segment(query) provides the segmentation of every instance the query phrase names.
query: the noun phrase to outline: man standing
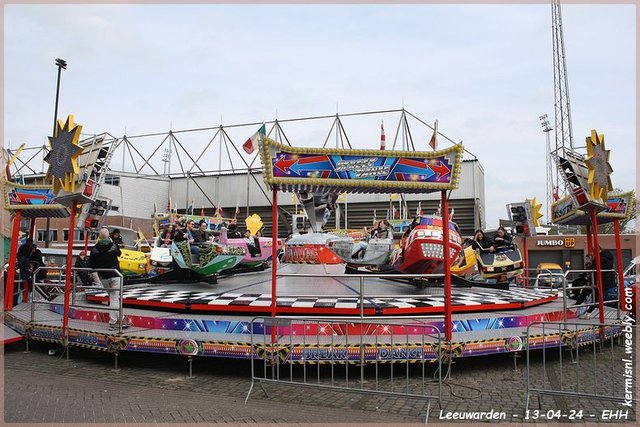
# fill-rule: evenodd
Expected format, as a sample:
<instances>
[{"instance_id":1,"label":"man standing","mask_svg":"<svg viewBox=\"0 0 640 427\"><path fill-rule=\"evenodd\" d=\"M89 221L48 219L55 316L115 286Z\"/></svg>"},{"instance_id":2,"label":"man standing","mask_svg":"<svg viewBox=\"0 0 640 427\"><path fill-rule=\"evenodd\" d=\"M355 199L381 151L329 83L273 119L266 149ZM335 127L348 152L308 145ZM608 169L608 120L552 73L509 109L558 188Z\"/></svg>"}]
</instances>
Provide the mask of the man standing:
<instances>
[{"instance_id":1,"label":"man standing","mask_svg":"<svg viewBox=\"0 0 640 427\"><path fill-rule=\"evenodd\" d=\"M98 241L91 250L89 262L92 269L115 269L119 270L119 263L118 258L121 253L120 249L117 245L113 243L109 235L109 230L103 227L99 232ZM109 314L109 329L114 330L118 329L118 317L117 315L119 307L119 276L113 272L97 272L98 276L104 288L107 289L109 296L109 305L110 309ZM125 328L129 326L125 321L121 326Z\"/></svg>"}]
</instances>

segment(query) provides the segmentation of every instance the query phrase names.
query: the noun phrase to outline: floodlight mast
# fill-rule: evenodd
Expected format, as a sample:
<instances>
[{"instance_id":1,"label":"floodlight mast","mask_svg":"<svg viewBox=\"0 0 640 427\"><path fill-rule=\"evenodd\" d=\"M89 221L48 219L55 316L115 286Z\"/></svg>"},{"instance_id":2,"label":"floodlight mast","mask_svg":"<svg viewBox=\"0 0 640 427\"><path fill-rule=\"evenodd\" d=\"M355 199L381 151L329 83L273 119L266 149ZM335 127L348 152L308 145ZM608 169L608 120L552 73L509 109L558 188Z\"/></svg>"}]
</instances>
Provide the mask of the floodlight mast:
<instances>
[{"instance_id":1,"label":"floodlight mast","mask_svg":"<svg viewBox=\"0 0 640 427\"><path fill-rule=\"evenodd\" d=\"M573 150L574 145L573 140L570 105L568 79L564 41L562 26L561 8L559 0L551 0L552 12L552 33L553 53L554 75L554 92L555 148L552 152L558 156L565 157L565 150ZM556 185L557 196L561 197L566 194L567 190L564 186Z\"/></svg>"},{"instance_id":2,"label":"floodlight mast","mask_svg":"<svg viewBox=\"0 0 640 427\"><path fill-rule=\"evenodd\" d=\"M558 175L556 172L556 179L554 182L553 171L553 164L554 162L551 155L550 131L554 129L549 124L547 113L540 116L539 117L542 129L546 136L546 149L545 153L546 171L546 201L547 223L551 224L551 204L554 202L553 197L553 187L558 185Z\"/></svg>"}]
</instances>

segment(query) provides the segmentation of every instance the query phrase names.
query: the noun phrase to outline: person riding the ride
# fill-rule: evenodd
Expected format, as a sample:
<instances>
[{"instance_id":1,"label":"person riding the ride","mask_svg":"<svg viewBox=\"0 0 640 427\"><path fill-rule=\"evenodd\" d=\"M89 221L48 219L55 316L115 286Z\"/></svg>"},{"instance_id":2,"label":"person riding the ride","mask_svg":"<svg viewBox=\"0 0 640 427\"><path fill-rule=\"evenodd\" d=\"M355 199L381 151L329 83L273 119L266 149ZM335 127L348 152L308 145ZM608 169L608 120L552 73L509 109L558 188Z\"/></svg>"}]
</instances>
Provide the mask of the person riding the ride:
<instances>
[{"instance_id":1,"label":"person riding the ride","mask_svg":"<svg viewBox=\"0 0 640 427\"><path fill-rule=\"evenodd\" d=\"M207 229L207 225L205 221L201 220L199 223L199 228L196 230L194 230L194 235L196 243L200 245L208 243L210 238L209 232Z\"/></svg>"},{"instance_id":2,"label":"person riding the ride","mask_svg":"<svg viewBox=\"0 0 640 427\"><path fill-rule=\"evenodd\" d=\"M479 229L474 232L474 237L471 243L473 250L494 252L495 249L491 242L486 237L482 230Z\"/></svg>"},{"instance_id":3,"label":"person riding the ride","mask_svg":"<svg viewBox=\"0 0 640 427\"><path fill-rule=\"evenodd\" d=\"M505 227L499 227L496 235L493 240L494 240L493 244L494 250L504 249L512 246L512 240L510 236L506 232Z\"/></svg>"},{"instance_id":4,"label":"person riding the ride","mask_svg":"<svg viewBox=\"0 0 640 427\"><path fill-rule=\"evenodd\" d=\"M122 248L124 245L122 238L120 234L120 230L116 228L112 231L111 236L110 236L113 243Z\"/></svg>"}]
</instances>

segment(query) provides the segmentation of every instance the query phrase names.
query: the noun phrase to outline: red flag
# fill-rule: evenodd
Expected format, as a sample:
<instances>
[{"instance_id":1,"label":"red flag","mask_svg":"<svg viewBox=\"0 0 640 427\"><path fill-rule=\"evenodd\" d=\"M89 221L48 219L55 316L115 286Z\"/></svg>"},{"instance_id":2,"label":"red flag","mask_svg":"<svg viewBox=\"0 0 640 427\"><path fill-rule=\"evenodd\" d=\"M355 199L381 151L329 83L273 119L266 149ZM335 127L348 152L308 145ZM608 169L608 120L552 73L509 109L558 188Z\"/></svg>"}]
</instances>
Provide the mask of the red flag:
<instances>
[{"instance_id":1,"label":"red flag","mask_svg":"<svg viewBox=\"0 0 640 427\"><path fill-rule=\"evenodd\" d=\"M438 120L436 120L434 124L433 133L431 138L429 144L432 148L435 151L437 147L437 142L438 124Z\"/></svg>"},{"instance_id":2,"label":"red flag","mask_svg":"<svg viewBox=\"0 0 640 427\"><path fill-rule=\"evenodd\" d=\"M383 122L382 120L381 127L380 146L380 150L383 151L385 150L385 146L386 140Z\"/></svg>"}]
</instances>

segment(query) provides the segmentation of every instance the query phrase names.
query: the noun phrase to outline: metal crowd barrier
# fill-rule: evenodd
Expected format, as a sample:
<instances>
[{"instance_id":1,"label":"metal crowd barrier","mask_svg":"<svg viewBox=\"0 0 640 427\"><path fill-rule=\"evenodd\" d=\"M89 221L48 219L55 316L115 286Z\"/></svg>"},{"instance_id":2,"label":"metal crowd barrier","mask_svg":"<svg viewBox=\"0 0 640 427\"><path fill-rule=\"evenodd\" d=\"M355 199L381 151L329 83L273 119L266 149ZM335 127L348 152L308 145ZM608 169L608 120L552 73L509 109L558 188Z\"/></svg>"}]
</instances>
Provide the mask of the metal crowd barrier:
<instances>
[{"instance_id":1,"label":"metal crowd barrier","mask_svg":"<svg viewBox=\"0 0 640 427\"><path fill-rule=\"evenodd\" d=\"M105 310L114 311L118 311L118 333L122 334L123 314L123 305L122 300L124 280L124 276L116 269L93 269L89 268L71 267L72 274L71 281L70 307L95 309L95 305L85 305L77 303L76 292L78 288L85 290L90 289L111 291L118 290L119 296L118 308L104 307ZM47 290L57 291L63 293L66 284L64 274L66 267L38 267L33 274L34 279L31 306L31 322L35 321L35 308L36 304L51 304L50 299L46 298L45 295L50 295ZM107 288L101 285L86 285L79 283L77 272L97 273L102 272L111 272L116 274L119 280L118 286L113 288ZM40 271L56 271L60 272L57 278L47 278L42 281L36 281L36 274ZM39 300L37 296L43 297ZM48 274L47 277L52 277Z\"/></svg>"},{"instance_id":2,"label":"metal crowd barrier","mask_svg":"<svg viewBox=\"0 0 640 427\"><path fill-rule=\"evenodd\" d=\"M578 400L583 398L621 402L627 402L629 390L634 390L631 374L635 377L631 363L634 353L635 342L624 340L625 346L616 346L622 349L622 355L615 352L614 337L621 334L632 334L632 327L618 323L566 322L541 322L531 323L527 328L527 343L526 358L527 364L525 406L525 411L529 410L530 397L533 393L537 395L539 409L542 409L542 395L550 395L572 397ZM542 350L542 374L533 367L530 358L530 350ZM557 353L558 363L549 368L547 359L553 357L553 353ZM570 352L570 362L566 364L562 354L567 348ZM531 340L534 336L537 340L534 344ZM609 339L610 345L604 343Z\"/></svg>"},{"instance_id":3,"label":"metal crowd barrier","mask_svg":"<svg viewBox=\"0 0 640 427\"><path fill-rule=\"evenodd\" d=\"M312 319L288 317L260 317L252 319L251 346L254 353L251 366L251 385L245 400L246 405L256 382L260 385L264 393L269 397L261 383L269 383L314 387L336 391L356 392L427 399L428 411L434 398L441 407L442 391L442 362L444 350L440 331L434 326L422 322L404 323L382 322L378 320L346 319Z\"/></svg>"}]
</instances>

